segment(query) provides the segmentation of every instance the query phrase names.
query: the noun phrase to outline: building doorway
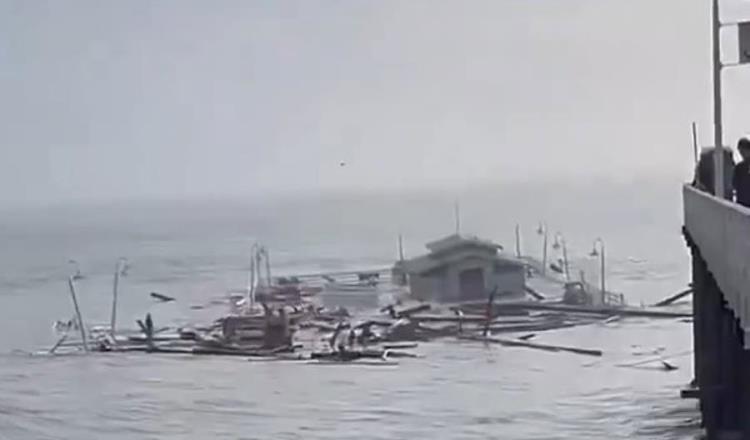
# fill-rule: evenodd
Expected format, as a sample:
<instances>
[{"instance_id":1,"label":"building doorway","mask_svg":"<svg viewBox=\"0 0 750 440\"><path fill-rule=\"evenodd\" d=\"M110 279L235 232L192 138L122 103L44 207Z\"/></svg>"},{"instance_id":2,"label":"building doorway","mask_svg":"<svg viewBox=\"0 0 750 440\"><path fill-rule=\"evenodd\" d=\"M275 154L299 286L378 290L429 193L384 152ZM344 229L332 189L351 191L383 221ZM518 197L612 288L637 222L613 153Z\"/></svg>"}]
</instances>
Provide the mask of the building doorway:
<instances>
[{"instance_id":1,"label":"building doorway","mask_svg":"<svg viewBox=\"0 0 750 440\"><path fill-rule=\"evenodd\" d=\"M460 300L464 300L484 299L486 295L483 271L480 267L479 268L471 269L464 270L459 273L459 278Z\"/></svg>"}]
</instances>

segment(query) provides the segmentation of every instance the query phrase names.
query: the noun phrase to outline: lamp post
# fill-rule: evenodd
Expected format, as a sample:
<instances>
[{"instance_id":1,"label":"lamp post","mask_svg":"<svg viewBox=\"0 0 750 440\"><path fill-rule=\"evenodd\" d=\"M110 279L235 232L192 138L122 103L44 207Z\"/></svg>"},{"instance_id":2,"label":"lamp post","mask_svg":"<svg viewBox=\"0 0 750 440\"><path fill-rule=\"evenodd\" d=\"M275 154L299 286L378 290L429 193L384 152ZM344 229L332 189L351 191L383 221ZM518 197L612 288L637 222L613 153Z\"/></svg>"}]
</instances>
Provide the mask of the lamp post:
<instances>
[{"instance_id":1,"label":"lamp post","mask_svg":"<svg viewBox=\"0 0 750 440\"><path fill-rule=\"evenodd\" d=\"M403 244L403 238L401 234L399 234L398 237L398 250L399 262L403 262L405 259L404 249Z\"/></svg>"},{"instance_id":2,"label":"lamp post","mask_svg":"<svg viewBox=\"0 0 750 440\"><path fill-rule=\"evenodd\" d=\"M266 284L269 289L269 291L272 286L272 279L271 272L270 257L268 249L264 246L260 246L259 259L261 255L264 260L266 276Z\"/></svg>"},{"instance_id":3,"label":"lamp post","mask_svg":"<svg viewBox=\"0 0 750 440\"><path fill-rule=\"evenodd\" d=\"M569 263L568 259L566 242L563 235L559 232L556 232L554 242L552 247L556 250L562 249L563 257L563 268L565 277L568 282L570 280L569 267Z\"/></svg>"},{"instance_id":4,"label":"lamp post","mask_svg":"<svg viewBox=\"0 0 750 440\"><path fill-rule=\"evenodd\" d=\"M258 258L259 246L256 242L251 246L251 256L250 267L248 272L247 281L246 299L247 307L247 314L252 314L254 310L255 294L256 283L259 276Z\"/></svg>"},{"instance_id":5,"label":"lamp post","mask_svg":"<svg viewBox=\"0 0 750 440\"><path fill-rule=\"evenodd\" d=\"M127 259L122 257L118 259L116 264L113 282L113 298L111 314L110 333L113 344L116 344L116 326L117 310L119 287L119 283L121 276L125 276L127 271Z\"/></svg>"},{"instance_id":6,"label":"lamp post","mask_svg":"<svg viewBox=\"0 0 750 440\"><path fill-rule=\"evenodd\" d=\"M548 229L546 223L540 222L537 230L537 234L543 237L542 262L542 275L546 274L547 259L548 241Z\"/></svg>"},{"instance_id":7,"label":"lamp post","mask_svg":"<svg viewBox=\"0 0 750 440\"><path fill-rule=\"evenodd\" d=\"M515 230L515 248L516 256L517 258L521 258L521 242L520 225L516 223Z\"/></svg>"},{"instance_id":8,"label":"lamp post","mask_svg":"<svg viewBox=\"0 0 750 440\"><path fill-rule=\"evenodd\" d=\"M606 305L606 279L605 275L606 265L605 267L606 256L605 243L601 238L597 238L593 244L592 250L590 254L591 257L600 257L600 273L601 293L601 297L602 305Z\"/></svg>"}]
</instances>

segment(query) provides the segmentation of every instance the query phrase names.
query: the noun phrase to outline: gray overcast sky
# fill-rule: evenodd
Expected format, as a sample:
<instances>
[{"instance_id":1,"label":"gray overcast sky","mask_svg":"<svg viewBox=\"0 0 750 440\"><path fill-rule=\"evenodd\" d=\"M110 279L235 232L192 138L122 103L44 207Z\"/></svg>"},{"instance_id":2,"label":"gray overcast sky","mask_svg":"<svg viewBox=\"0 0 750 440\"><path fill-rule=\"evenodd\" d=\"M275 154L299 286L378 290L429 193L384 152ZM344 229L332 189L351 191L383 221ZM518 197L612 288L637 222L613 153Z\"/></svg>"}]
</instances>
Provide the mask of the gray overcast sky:
<instances>
[{"instance_id":1,"label":"gray overcast sky","mask_svg":"<svg viewBox=\"0 0 750 440\"><path fill-rule=\"evenodd\" d=\"M464 184L473 182L606 176L622 179L687 173L691 164L689 122L699 120L703 144L710 142L710 2L706 0L667 0L309 1L83 1L0 0L0 200L7 202L123 197L233 195L271 190L283 192L350 187L383 188ZM727 71L727 141L748 130L744 100L750 90L750 67ZM726 0L725 15L750 17L748 2Z\"/></svg>"}]
</instances>

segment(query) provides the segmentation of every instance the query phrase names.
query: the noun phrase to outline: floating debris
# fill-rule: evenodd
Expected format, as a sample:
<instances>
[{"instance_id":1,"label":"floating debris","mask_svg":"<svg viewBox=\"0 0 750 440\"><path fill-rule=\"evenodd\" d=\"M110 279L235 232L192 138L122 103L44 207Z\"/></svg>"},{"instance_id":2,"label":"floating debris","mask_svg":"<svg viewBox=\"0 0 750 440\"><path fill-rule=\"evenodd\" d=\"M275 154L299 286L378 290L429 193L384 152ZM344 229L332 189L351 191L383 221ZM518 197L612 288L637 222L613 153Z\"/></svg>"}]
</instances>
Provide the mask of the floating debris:
<instances>
[{"instance_id":1,"label":"floating debris","mask_svg":"<svg viewBox=\"0 0 750 440\"><path fill-rule=\"evenodd\" d=\"M176 300L175 298L167 295L161 294L157 292L151 292L150 295L153 298L162 302L171 302Z\"/></svg>"}]
</instances>

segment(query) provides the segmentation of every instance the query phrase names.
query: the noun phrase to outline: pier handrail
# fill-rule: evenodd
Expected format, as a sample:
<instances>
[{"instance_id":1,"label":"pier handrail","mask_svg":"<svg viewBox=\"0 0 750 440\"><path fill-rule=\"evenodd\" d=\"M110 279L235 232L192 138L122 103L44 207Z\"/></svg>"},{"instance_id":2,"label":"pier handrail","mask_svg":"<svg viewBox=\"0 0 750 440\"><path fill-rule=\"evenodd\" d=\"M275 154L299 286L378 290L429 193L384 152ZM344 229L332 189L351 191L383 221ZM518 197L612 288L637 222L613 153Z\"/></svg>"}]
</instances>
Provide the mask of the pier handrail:
<instances>
[{"instance_id":1,"label":"pier handrail","mask_svg":"<svg viewBox=\"0 0 750 440\"><path fill-rule=\"evenodd\" d=\"M750 209L699 190L686 184L683 189L684 215L685 228L689 241L697 247L735 316L739 321L746 335L750 336ZM750 348L750 337L745 337L746 348Z\"/></svg>"}]
</instances>

